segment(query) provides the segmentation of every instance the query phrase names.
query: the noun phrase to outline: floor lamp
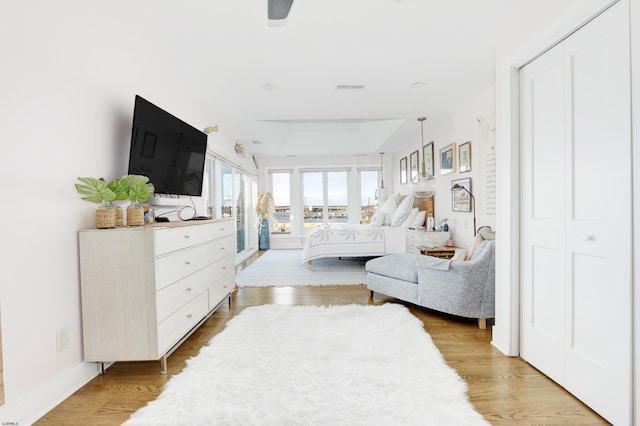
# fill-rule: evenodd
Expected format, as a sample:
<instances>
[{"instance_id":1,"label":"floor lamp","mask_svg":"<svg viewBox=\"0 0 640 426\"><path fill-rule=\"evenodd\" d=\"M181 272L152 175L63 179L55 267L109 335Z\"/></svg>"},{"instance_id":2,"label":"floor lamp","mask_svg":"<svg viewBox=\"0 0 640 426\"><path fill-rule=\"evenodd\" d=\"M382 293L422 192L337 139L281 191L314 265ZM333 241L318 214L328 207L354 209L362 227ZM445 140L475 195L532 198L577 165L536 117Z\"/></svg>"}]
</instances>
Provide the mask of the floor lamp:
<instances>
[{"instance_id":1,"label":"floor lamp","mask_svg":"<svg viewBox=\"0 0 640 426\"><path fill-rule=\"evenodd\" d=\"M462 190L466 191L470 196L471 198L473 214L473 218L474 236L477 234L476 221L475 198L473 194L466 188L458 184L454 184L451 188L451 191L455 191Z\"/></svg>"}]
</instances>

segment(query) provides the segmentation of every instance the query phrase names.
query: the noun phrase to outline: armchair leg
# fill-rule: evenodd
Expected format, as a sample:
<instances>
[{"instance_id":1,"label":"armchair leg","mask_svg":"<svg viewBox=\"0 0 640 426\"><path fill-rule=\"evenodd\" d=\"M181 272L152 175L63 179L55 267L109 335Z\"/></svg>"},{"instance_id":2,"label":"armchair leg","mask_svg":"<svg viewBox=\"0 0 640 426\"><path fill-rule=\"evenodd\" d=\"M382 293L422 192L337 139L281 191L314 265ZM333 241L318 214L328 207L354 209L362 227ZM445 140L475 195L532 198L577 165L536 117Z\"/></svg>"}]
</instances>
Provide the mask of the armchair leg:
<instances>
[{"instance_id":1,"label":"armchair leg","mask_svg":"<svg viewBox=\"0 0 640 426\"><path fill-rule=\"evenodd\" d=\"M486 318L478 318L478 325L480 329L486 329Z\"/></svg>"},{"instance_id":2,"label":"armchair leg","mask_svg":"<svg viewBox=\"0 0 640 426\"><path fill-rule=\"evenodd\" d=\"M370 299L373 299L374 293L374 291L372 290L370 290Z\"/></svg>"}]
</instances>

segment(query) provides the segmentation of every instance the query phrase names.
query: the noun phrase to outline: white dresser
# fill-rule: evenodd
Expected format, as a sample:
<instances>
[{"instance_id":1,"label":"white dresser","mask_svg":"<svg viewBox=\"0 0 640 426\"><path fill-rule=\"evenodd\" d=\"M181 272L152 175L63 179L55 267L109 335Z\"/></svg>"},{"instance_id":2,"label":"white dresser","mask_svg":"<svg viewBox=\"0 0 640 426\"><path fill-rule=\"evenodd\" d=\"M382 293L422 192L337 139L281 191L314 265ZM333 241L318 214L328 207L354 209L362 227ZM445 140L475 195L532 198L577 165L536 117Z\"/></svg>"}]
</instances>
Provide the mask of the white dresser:
<instances>
[{"instance_id":1,"label":"white dresser","mask_svg":"<svg viewBox=\"0 0 640 426\"><path fill-rule=\"evenodd\" d=\"M450 232L428 232L424 230L414 229L407 229L406 234L406 253L420 253L417 247L421 246L440 247L444 246L446 242L450 237Z\"/></svg>"},{"instance_id":2,"label":"white dresser","mask_svg":"<svg viewBox=\"0 0 640 426\"><path fill-rule=\"evenodd\" d=\"M235 222L231 219L219 220L159 223L138 227L79 231L81 286L84 350L85 361L98 362L145 360L162 360L162 371L166 372L166 357L224 302L235 286Z\"/></svg>"}]
</instances>

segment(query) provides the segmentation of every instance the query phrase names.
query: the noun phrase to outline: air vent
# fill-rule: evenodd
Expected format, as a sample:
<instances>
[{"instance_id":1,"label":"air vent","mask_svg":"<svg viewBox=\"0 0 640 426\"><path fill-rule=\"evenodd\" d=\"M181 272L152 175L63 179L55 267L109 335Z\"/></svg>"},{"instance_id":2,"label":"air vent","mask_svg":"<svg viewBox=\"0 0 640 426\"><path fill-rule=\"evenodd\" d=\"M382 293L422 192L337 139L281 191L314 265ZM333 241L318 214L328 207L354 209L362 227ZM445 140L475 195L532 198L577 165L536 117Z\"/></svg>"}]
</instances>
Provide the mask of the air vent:
<instances>
[{"instance_id":1,"label":"air vent","mask_svg":"<svg viewBox=\"0 0 640 426\"><path fill-rule=\"evenodd\" d=\"M352 84L350 85L337 85L336 88L338 90L361 90L365 88L365 86L363 85Z\"/></svg>"}]
</instances>

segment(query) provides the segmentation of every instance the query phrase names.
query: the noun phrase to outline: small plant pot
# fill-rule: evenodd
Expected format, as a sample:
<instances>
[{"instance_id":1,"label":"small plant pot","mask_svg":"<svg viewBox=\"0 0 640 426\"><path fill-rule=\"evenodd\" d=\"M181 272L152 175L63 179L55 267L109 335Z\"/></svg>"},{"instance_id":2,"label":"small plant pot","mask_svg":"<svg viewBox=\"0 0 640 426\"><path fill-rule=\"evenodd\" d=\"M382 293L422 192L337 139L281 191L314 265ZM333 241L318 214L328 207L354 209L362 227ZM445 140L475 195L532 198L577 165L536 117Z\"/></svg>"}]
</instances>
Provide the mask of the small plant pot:
<instances>
[{"instance_id":1,"label":"small plant pot","mask_svg":"<svg viewBox=\"0 0 640 426\"><path fill-rule=\"evenodd\" d=\"M127 209L127 226L140 226L144 225L144 209L142 205L135 203L130 205Z\"/></svg>"},{"instance_id":2,"label":"small plant pot","mask_svg":"<svg viewBox=\"0 0 640 426\"><path fill-rule=\"evenodd\" d=\"M106 203L102 203L96 211L96 228L101 229L107 229L116 227L116 210L111 206Z\"/></svg>"}]
</instances>

